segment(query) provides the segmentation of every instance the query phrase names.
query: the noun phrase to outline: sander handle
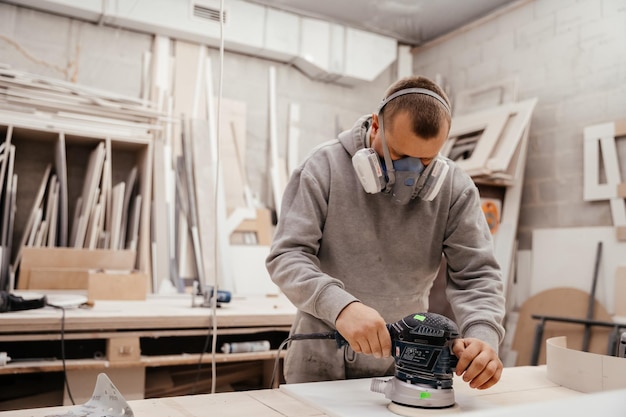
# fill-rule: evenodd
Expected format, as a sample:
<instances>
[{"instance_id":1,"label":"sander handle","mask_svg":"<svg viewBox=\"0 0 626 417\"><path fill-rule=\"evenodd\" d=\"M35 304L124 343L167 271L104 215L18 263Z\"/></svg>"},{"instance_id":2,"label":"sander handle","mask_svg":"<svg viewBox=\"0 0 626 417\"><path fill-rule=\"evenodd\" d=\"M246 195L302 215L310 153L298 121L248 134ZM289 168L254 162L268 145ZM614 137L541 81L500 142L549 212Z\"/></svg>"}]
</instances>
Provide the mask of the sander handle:
<instances>
[{"instance_id":1,"label":"sander handle","mask_svg":"<svg viewBox=\"0 0 626 417\"><path fill-rule=\"evenodd\" d=\"M341 348L347 345L349 345L348 341L338 332L340 331L334 331L334 337L337 344L337 348ZM391 335L391 324L386 324L387 329L390 333Z\"/></svg>"}]
</instances>

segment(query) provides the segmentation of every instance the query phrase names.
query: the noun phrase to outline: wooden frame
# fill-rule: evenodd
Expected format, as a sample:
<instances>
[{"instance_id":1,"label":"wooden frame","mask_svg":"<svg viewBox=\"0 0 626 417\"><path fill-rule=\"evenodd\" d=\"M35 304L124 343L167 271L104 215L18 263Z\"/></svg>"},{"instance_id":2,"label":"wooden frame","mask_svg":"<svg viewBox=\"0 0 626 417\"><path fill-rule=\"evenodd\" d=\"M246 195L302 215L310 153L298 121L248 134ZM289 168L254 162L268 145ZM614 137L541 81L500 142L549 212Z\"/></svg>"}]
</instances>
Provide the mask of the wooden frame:
<instances>
[{"instance_id":1,"label":"wooden frame","mask_svg":"<svg viewBox=\"0 0 626 417\"><path fill-rule=\"evenodd\" d=\"M616 137L626 135L626 120L619 122L611 122L589 126L584 129L584 201L590 201L607 200L617 197L617 186L622 182L620 173L615 140ZM606 179L606 183L600 184L600 148Z\"/></svg>"},{"instance_id":2,"label":"wooden frame","mask_svg":"<svg viewBox=\"0 0 626 417\"><path fill-rule=\"evenodd\" d=\"M623 198L619 194L619 187L622 182L616 144L616 138L626 136L626 120L617 121L589 126L584 129L584 201L590 201L609 200L614 226L626 226L626 204ZM600 155L602 160L606 182L600 184Z\"/></svg>"},{"instance_id":3,"label":"wooden frame","mask_svg":"<svg viewBox=\"0 0 626 417\"><path fill-rule=\"evenodd\" d=\"M486 170L486 163L497 143L508 117L508 112L503 109L497 108L482 112L453 118L448 140L446 142L441 152L444 156L448 156L453 153L455 146L462 146L458 137L478 132L482 132L473 149L470 157L462 160L456 160L457 165L471 175L484 174L490 173Z\"/></svg>"},{"instance_id":4,"label":"wooden frame","mask_svg":"<svg viewBox=\"0 0 626 417\"><path fill-rule=\"evenodd\" d=\"M530 122L531 117L537 102L536 98L514 103L510 103L491 109L467 115L453 117L449 138L441 152L446 157L453 152L458 137L483 130L470 157L463 160L457 161L457 165L474 177L491 177L495 180L510 184L515 176L516 167L515 162L518 158L521 139Z\"/></svg>"}]
</instances>

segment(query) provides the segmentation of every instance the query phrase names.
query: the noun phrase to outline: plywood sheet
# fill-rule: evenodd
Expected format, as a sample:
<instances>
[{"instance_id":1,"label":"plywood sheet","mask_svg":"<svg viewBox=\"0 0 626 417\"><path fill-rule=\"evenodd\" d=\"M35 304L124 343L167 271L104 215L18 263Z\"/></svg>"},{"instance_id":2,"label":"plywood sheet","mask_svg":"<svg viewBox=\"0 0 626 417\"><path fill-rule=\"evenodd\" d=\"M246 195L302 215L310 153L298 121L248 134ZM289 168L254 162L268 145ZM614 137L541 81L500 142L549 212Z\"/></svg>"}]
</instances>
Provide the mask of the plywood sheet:
<instances>
[{"instance_id":1,"label":"plywood sheet","mask_svg":"<svg viewBox=\"0 0 626 417\"><path fill-rule=\"evenodd\" d=\"M596 297L606 308L610 314L614 312L614 300L613 293L616 268L624 264L626 249L626 242L617 241L614 227L582 227L578 228L556 228L536 229L533 233L532 268L532 281L530 286L531 296L551 288L562 287L573 287L590 293L594 269L596 249L598 241L603 241L603 250L600 265L596 293Z\"/></svg>"},{"instance_id":2,"label":"plywood sheet","mask_svg":"<svg viewBox=\"0 0 626 417\"><path fill-rule=\"evenodd\" d=\"M438 410L422 410L423 416L438 415L455 415L472 412L482 412L508 406L520 405L530 402L540 402L552 399L556 390L564 397L573 397L579 393L563 389L546 378L544 367L519 367L504 369L501 381L489 390L473 390L459 377L455 376L454 382L455 396L458 408ZM280 385L280 390L291 395L307 404L317 407L328 415L336 417L371 417L398 416L387 408L389 402L383 394L370 392L371 378L349 380Z\"/></svg>"},{"instance_id":3,"label":"plywood sheet","mask_svg":"<svg viewBox=\"0 0 626 417\"><path fill-rule=\"evenodd\" d=\"M626 360L622 358L585 352L569 348L567 337L555 337L547 340L547 377L552 381L567 388L586 393L622 389L626 389Z\"/></svg>"},{"instance_id":4,"label":"plywood sheet","mask_svg":"<svg viewBox=\"0 0 626 417\"><path fill-rule=\"evenodd\" d=\"M280 289L272 282L265 266L265 260L269 254L269 246L255 245L231 245L230 251L233 273L234 288L237 295L257 295L278 294ZM240 261L245 259L245 263Z\"/></svg>"}]
</instances>

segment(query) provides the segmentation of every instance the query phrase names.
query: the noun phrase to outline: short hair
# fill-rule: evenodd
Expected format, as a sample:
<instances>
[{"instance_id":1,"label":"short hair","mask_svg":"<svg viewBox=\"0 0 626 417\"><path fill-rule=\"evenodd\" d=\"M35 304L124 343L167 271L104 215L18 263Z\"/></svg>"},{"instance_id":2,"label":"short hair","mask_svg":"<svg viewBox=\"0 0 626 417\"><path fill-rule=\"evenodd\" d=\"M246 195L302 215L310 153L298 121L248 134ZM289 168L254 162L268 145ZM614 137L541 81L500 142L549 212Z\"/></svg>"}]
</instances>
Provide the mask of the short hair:
<instances>
[{"instance_id":1,"label":"short hair","mask_svg":"<svg viewBox=\"0 0 626 417\"><path fill-rule=\"evenodd\" d=\"M449 112L440 101L431 96L424 94L405 94L395 98L387 103L382 110L384 119L388 126L392 125L395 115L402 111L408 111L413 120L413 130L415 134L426 139L434 138L438 135L443 125L442 121L446 120L449 129L451 121L451 116ZM443 98L450 108L450 101L442 88L432 81L422 76L408 76L397 81L389 87L385 94L385 98L401 90L411 88L423 88L434 92Z\"/></svg>"}]
</instances>

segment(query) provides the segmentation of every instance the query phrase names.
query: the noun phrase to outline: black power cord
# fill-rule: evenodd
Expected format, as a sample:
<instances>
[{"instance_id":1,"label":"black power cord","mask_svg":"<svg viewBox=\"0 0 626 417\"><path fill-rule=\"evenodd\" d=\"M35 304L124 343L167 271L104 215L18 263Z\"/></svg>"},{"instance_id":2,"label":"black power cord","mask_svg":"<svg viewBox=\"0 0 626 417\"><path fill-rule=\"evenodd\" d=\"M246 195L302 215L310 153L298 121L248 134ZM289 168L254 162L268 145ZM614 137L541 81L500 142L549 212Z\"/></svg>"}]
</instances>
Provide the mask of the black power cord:
<instances>
[{"instance_id":1,"label":"black power cord","mask_svg":"<svg viewBox=\"0 0 626 417\"><path fill-rule=\"evenodd\" d=\"M304 334L294 334L290 336L282 342L278 348L272 373L272 376L269 387L271 389L273 388L276 376L278 371L278 367L280 359L280 354L287 344L292 341L302 340L323 339L334 339L339 346L345 343L345 341L336 330L331 332L316 333Z\"/></svg>"},{"instance_id":2,"label":"black power cord","mask_svg":"<svg viewBox=\"0 0 626 417\"><path fill-rule=\"evenodd\" d=\"M63 370L64 380L65 386L69 397L73 406L75 402L71 392L67 376L66 360L65 349L65 308L61 306L56 305L46 302L46 305L56 309L60 309L62 311L61 328L61 353Z\"/></svg>"}]
</instances>

